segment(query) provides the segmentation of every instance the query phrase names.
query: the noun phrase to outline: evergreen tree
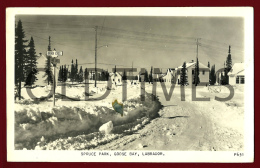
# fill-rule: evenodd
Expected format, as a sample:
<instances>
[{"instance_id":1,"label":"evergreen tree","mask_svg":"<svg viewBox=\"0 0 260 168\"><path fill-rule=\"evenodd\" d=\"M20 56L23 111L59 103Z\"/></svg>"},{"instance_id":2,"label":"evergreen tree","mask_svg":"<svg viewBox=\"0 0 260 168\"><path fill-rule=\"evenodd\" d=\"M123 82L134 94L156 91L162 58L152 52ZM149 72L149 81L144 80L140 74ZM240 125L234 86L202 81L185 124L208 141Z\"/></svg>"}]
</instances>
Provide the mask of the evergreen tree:
<instances>
[{"instance_id":1,"label":"evergreen tree","mask_svg":"<svg viewBox=\"0 0 260 168\"><path fill-rule=\"evenodd\" d=\"M78 78L78 82L83 82L83 73L82 66L81 66L79 71Z\"/></svg>"},{"instance_id":2,"label":"evergreen tree","mask_svg":"<svg viewBox=\"0 0 260 168\"><path fill-rule=\"evenodd\" d=\"M21 85L24 80L24 58L26 54L25 49L26 45L24 43L28 41L23 38L25 38L25 34L23 29L22 22L23 21L19 20L17 26L15 30L15 84L17 87L17 93L20 101L21 97Z\"/></svg>"},{"instance_id":3,"label":"evergreen tree","mask_svg":"<svg viewBox=\"0 0 260 168\"><path fill-rule=\"evenodd\" d=\"M106 74L106 81L110 80L109 79L109 73L107 69Z\"/></svg>"},{"instance_id":4,"label":"evergreen tree","mask_svg":"<svg viewBox=\"0 0 260 168\"><path fill-rule=\"evenodd\" d=\"M221 84L224 85L225 81L222 71L221 74L221 78L220 76L221 82Z\"/></svg>"},{"instance_id":5,"label":"evergreen tree","mask_svg":"<svg viewBox=\"0 0 260 168\"><path fill-rule=\"evenodd\" d=\"M87 81L85 80L89 78L89 73L86 67L85 70L84 74L85 82Z\"/></svg>"},{"instance_id":6,"label":"evergreen tree","mask_svg":"<svg viewBox=\"0 0 260 168\"><path fill-rule=\"evenodd\" d=\"M53 83L53 79L52 70L51 66L52 68L51 61L51 56L47 56L47 59L45 65L45 73L43 77L46 77L45 82L49 85L51 83Z\"/></svg>"},{"instance_id":7,"label":"evergreen tree","mask_svg":"<svg viewBox=\"0 0 260 168\"><path fill-rule=\"evenodd\" d=\"M52 70L51 65L52 67L51 62L51 56L46 56L47 58L45 65L45 73L43 77L46 77L45 82L49 85L51 83L53 83L53 79ZM51 38L49 35L49 40L48 51L51 51L51 42L50 38Z\"/></svg>"},{"instance_id":8,"label":"evergreen tree","mask_svg":"<svg viewBox=\"0 0 260 168\"><path fill-rule=\"evenodd\" d=\"M63 82L66 82L67 80L68 68L67 70L66 65L64 65L63 74Z\"/></svg>"},{"instance_id":9,"label":"evergreen tree","mask_svg":"<svg viewBox=\"0 0 260 168\"><path fill-rule=\"evenodd\" d=\"M149 83L153 81L153 77L152 73L153 67L151 67L151 70L149 76Z\"/></svg>"},{"instance_id":10,"label":"evergreen tree","mask_svg":"<svg viewBox=\"0 0 260 168\"><path fill-rule=\"evenodd\" d=\"M147 70L145 70L144 79L145 82L149 82L149 78Z\"/></svg>"},{"instance_id":11,"label":"evergreen tree","mask_svg":"<svg viewBox=\"0 0 260 168\"><path fill-rule=\"evenodd\" d=\"M100 80L103 81L107 80L106 79L106 73L102 68L101 76Z\"/></svg>"},{"instance_id":12,"label":"evergreen tree","mask_svg":"<svg viewBox=\"0 0 260 168\"><path fill-rule=\"evenodd\" d=\"M138 76L136 74L135 79L136 80L138 80Z\"/></svg>"},{"instance_id":13,"label":"evergreen tree","mask_svg":"<svg viewBox=\"0 0 260 168\"><path fill-rule=\"evenodd\" d=\"M78 68L78 63L76 58L76 63L74 67L74 77L75 81L79 82Z\"/></svg>"},{"instance_id":14,"label":"evergreen tree","mask_svg":"<svg viewBox=\"0 0 260 168\"><path fill-rule=\"evenodd\" d=\"M227 74L228 74L228 73L232 68L232 64L231 51L231 47L229 44L229 48L228 55L226 61L226 66L223 67L225 67L224 74L224 84L223 82L224 85L229 84L229 78Z\"/></svg>"},{"instance_id":15,"label":"evergreen tree","mask_svg":"<svg viewBox=\"0 0 260 168\"><path fill-rule=\"evenodd\" d=\"M195 65L194 74L193 84L196 86L200 83L199 72L199 62L197 57L197 61Z\"/></svg>"},{"instance_id":16,"label":"evergreen tree","mask_svg":"<svg viewBox=\"0 0 260 168\"><path fill-rule=\"evenodd\" d=\"M125 70L124 70L122 78L122 80L127 80L127 78Z\"/></svg>"},{"instance_id":17,"label":"evergreen tree","mask_svg":"<svg viewBox=\"0 0 260 168\"><path fill-rule=\"evenodd\" d=\"M64 68L62 64L61 73L61 77L63 83L64 81Z\"/></svg>"},{"instance_id":18,"label":"evergreen tree","mask_svg":"<svg viewBox=\"0 0 260 168\"><path fill-rule=\"evenodd\" d=\"M73 58L71 64L71 70L70 77L72 84L74 80L74 69Z\"/></svg>"},{"instance_id":19,"label":"evergreen tree","mask_svg":"<svg viewBox=\"0 0 260 168\"><path fill-rule=\"evenodd\" d=\"M187 71L186 64L186 62L184 62L181 70L180 83L182 86L189 84L188 83L186 71Z\"/></svg>"},{"instance_id":20,"label":"evergreen tree","mask_svg":"<svg viewBox=\"0 0 260 168\"><path fill-rule=\"evenodd\" d=\"M29 45L29 51L28 49L27 57L25 61L26 61L24 65L24 68L27 79L26 80L26 84L24 85L28 85L30 86L34 84L34 83L37 79L36 75L37 73L37 57L36 55L34 41L32 36L30 40L28 47Z\"/></svg>"},{"instance_id":21,"label":"evergreen tree","mask_svg":"<svg viewBox=\"0 0 260 168\"><path fill-rule=\"evenodd\" d=\"M116 64L115 66L114 73L116 73Z\"/></svg>"},{"instance_id":22,"label":"evergreen tree","mask_svg":"<svg viewBox=\"0 0 260 168\"><path fill-rule=\"evenodd\" d=\"M214 64L211 68L209 81L210 85L214 85L216 82L216 77L215 70L215 66Z\"/></svg>"},{"instance_id":23,"label":"evergreen tree","mask_svg":"<svg viewBox=\"0 0 260 168\"><path fill-rule=\"evenodd\" d=\"M226 67L228 73L232 68L232 64L231 51L231 46L229 46L229 50L228 55L226 61Z\"/></svg>"},{"instance_id":24,"label":"evergreen tree","mask_svg":"<svg viewBox=\"0 0 260 168\"><path fill-rule=\"evenodd\" d=\"M229 84L229 78L227 74L228 74L228 69L226 68L224 69L223 80L223 85L225 85Z\"/></svg>"},{"instance_id":25,"label":"evergreen tree","mask_svg":"<svg viewBox=\"0 0 260 168\"><path fill-rule=\"evenodd\" d=\"M58 81L62 81L62 70L60 65L60 67L58 77Z\"/></svg>"},{"instance_id":26,"label":"evergreen tree","mask_svg":"<svg viewBox=\"0 0 260 168\"><path fill-rule=\"evenodd\" d=\"M46 50L51 51L51 37L49 35L49 42L48 49Z\"/></svg>"}]
</instances>

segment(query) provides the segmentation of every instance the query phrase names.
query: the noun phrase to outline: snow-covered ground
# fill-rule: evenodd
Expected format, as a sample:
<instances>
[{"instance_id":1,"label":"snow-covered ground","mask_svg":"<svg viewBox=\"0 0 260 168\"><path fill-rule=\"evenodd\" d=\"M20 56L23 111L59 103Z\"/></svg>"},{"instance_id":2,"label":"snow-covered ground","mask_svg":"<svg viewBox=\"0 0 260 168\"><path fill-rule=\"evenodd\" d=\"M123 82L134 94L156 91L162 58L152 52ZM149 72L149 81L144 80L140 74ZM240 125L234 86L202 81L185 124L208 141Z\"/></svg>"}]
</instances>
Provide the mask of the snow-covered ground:
<instances>
[{"instance_id":1,"label":"snow-covered ground","mask_svg":"<svg viewBox=\"0 0 260 168\"><path fill-rule=\"evenodd\" d=\"M61 86L58 86L56 92L56 106L52 107L52 97L36 101L31 99L28 95L25 88L22 89L22 95L24 99L16 102L15 107L15 135L16 149L84 149L93 147L92 140L96 145L100 144L94 139L99 138L100 143L104 143L123 134L135 131L142 127L152 119L156 117L158 110L159 112L160 105L158 101L152 101L151 95L146 94L146 101L140 101L140 89L138 85L127 85L127 100L122 102L122 86L113 86L109 95L104 99L96 101L85 101L85 84L78 84L76 85L70 85L66 87L66 97L62 96ZM106 90L106 82L98 83L96 89L91 83L89 91L90 91L91 97L97 98L104 94ZM37 87L31 90L37 98L47 96L51 88L49 87ZM99 132L99 126L110 121L113 123L113 129L112 133L108 135L105 133ZM123 117L113 109L112 102L116 99L124 104L124 112ZM56 145L51 145L61 138L65 138L75 142L63 147ZM72 102L71 98L77 100ZM78 143L82 143L85 145L78 145Z\"/></svg>"},{"instance_id":2,"label":"snow-covered ground","mask_svg":"<svg viewBox=\"0 0 260 168\"><path fill-rule=\"evenodd\" d=\"M233 98L227 101L222 102L215 100L215 96L223 98L229 96L229 90L224 86L197 87L197 97L208 97L211 101L192 101L192 89L189 87L185 87L185 101L181 101L180 86L175 86L170 102L166 100L159 82L156 91L159 101L152 101L152 85L146 82L146 97L145 101L140 101L140 85L127 85L127 101L122 101L122 86L113 86L109 95L104 99L96 101L85 101L85 89L84 84L71 85L67 83L66 92L67 97L61 96L61 86L57 87L56 106L52 108L52 97L35 101L26 96L26 92L23 87L22 94L25 99L20 101L16 101L15 108L15 149L22 149L59 150L92 149L111 150L115 149L132 150L205 150L218 150L222 151L229 150L243 150L244 146L244 95L243 86L234 87L235 94ZM90 93L90 98L98 98L106 92L106 82L98 83L97 88L91 84L89 89ZM124 104L124 113L123 117L118 113L113 110L111 102L116 99ZM32 90L34 94L38 93L39 97L48 95L50 88L46 87L38 88ZM169 93L169 85L166 85Z\"/></svg>"}]
</instances>

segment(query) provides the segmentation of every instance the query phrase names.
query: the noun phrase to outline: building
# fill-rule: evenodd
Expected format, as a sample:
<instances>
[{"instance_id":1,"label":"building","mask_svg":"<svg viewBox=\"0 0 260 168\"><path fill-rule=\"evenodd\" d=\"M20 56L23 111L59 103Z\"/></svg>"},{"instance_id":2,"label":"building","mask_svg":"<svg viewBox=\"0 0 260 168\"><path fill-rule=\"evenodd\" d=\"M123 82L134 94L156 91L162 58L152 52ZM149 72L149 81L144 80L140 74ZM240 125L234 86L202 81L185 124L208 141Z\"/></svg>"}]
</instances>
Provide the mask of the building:
<instances>
[{"instance_id":1,"label":"building","mask_svg":"<svg viewBox=\"0 0 260 168\"><path fill-rule=\"evenodd\" d=\"M112 83L113 84L118 85L122 84L122 75L120 73L116 72L111 72L109 75L111 79Z\"/></svg>"},{"instance_id":2,"label":"building","mask_svg":"<svg viewBox=\"0 0 260 168\"><path fill-rule=\"evenodd\" d=\"M48 77L42 77L45 75L45 71L44 69L46 64L47 58L46 56L41 53L39 53L39 56L37 58L37 70L38 72L36 76L37 78L37 80L36 80L34 85L42 86L46 86L48 84L45 81L45 79ZM56 66L56 85L58 82L58 73L59 71L58 66ZM52 68L52 72L54 72L53 66Z\"/></svg>"},{"instance_id":3,"label":"building","mask_svg":"<svg viewBox=\"0 0 260 168\"><path fill-rule=\"evenodd\" d=\"M174 83L175 77L175 68L171 68L167 69L167 70L166 74L163 74L161 78L162 80L160 81L167 83Z\"/></svg>"},{"instance_id":4,"label":"building","mask_svg":"<svg viewBox=\"0 0 260 168\"><path fill-rule=\"evenodd\" d=\"M207 83L204 85L208 85L209 81L209 74L210 68L209 68L200 62L199 63L199 69L200 75L199 73L200 83ZM192 60L191 62L187 63L186 64L186 72L188 83L188 85L192 85L193 83L195 71L195 68L196 62ZM177 81L176 79L176 84L180 84L180 78L181 74L182 66L178 66L180 67L176 68L175 74Z\"/></svg>"},{"instance_id":5,"label":"building","mask_svg":"<svg viewBox=\"0 0 260 168\"><path fill-rule=\"evenodd\" d=\"M245 82L244 63L235 63L232 68L229 72L228 74L229 78L229 84L231 85L244 84Z\"/></svg>"}]
</instances>

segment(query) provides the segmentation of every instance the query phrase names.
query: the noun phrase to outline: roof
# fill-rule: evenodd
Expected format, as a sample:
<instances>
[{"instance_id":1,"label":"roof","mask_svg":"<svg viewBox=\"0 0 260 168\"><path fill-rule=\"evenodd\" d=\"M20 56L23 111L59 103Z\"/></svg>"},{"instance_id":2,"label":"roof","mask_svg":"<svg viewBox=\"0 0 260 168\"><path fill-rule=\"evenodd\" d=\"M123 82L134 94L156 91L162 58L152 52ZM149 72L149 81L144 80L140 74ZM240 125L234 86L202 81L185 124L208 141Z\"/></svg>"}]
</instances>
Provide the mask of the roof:
<instances>
[{"instance_id":1,"label":"roof","mask_svg":"<svg viewBox=\"0 0 260 168\"><path fill-rule=\"evenodd\" d=\"M195 66L196 62L188 62L190 63L186 63L186 68L188 68L194 66ZM209 68L200 62L199 61L199 66L200 70L202 68L210 69ZM178 67L178 69L182 69L182 65Z\"/></svg>"},{"instance_id":2,"label":"roof","mask_svg":"<svg viewBox=\"0 0 260 168\"><path fill-rule=\"evenodd\" d=\"M119 73L117 72L113 73L115 72L110 72L109 75L112 76L116 74L117 75L123 76Z\"/></svg>"},{"instance_id":3,"label":"roof","mask_svg":"<svg viewBox=\"0 0 260 168\"><path fill-rule=\"evenodd\" d=\"M244 75L244 63L235 63L232 68L229 72L228 74L229 76L238 75Z\"/></svg>"}]
</instances>

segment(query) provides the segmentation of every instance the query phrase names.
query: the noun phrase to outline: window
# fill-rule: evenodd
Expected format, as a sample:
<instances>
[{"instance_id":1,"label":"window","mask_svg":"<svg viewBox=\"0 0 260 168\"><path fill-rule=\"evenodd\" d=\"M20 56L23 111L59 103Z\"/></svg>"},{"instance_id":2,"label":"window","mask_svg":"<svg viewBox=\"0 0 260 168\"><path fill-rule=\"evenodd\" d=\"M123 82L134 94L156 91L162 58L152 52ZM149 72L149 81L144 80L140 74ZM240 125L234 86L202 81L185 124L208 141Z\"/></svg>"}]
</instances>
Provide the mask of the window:
<instances>
[{"instance_id":1,"label":"window","mask_svg":"<svg viewBox=\"0 0 260 168\"><path fill-rule=\"evenodd\" d=\"M194 70L192 70L192 75L194 75Z\"/></svg>"},{"instance_id":2,"label":"window","mask_svg":"<svg viewBox=\"0 0 260 168\"><path fill-rule=\"evenodd\" d=\"M203 69L202 74L205 75L205 70L204 71Z\"/></svg>"},{"instance_id":3,"label":"window","mask_svg":"<svg viewBox=\"0 0 260 168\"><path fill-rule=\"evenodd\" d=\"M239 84L239 76L237 76L236 79L236 84Z\"/></svg>"},{"instance_id":4,"label":"window","mask_svg":"<svg viewBox=\"0 0 260 168\"><path fill-rule=\"evenodd\" d=\"M244 84L245 82L244 76L241 76L240 79L240 84Z\"/></svg>"}]
</instances>

